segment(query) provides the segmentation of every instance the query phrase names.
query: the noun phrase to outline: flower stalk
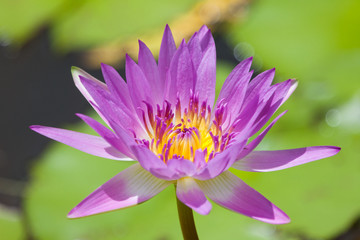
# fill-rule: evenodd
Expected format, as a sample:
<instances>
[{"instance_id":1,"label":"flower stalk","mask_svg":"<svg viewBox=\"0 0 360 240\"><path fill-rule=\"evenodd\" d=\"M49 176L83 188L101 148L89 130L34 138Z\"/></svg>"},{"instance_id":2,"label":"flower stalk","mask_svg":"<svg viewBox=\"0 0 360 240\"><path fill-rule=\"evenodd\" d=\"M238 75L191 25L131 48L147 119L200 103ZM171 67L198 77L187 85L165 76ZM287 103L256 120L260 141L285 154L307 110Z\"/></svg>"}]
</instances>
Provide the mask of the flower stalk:
<instances>
[{"instance_id":1,"label":"flower stalk","mask_svg":"<svg viewBox=\"0 0 360 240\"><path fill-rule=\"evenodd\" d=\"M192 209L187 206L183 203L176 197L177 201L177 206L179 219L184 240L198 240L197 230L196 229ZM176 190L176 186L175 184L175 188Z\"/></svg>"}]
</instances>

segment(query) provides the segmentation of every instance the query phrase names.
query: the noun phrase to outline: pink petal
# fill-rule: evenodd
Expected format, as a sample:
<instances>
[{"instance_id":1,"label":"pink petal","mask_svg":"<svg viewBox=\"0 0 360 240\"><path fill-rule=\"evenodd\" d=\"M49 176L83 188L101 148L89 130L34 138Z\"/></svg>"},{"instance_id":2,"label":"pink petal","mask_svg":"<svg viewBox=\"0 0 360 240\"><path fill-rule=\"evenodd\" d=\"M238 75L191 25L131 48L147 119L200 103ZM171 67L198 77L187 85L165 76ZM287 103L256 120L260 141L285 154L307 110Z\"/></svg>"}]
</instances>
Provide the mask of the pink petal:
<instances>
[{"instance_id":1,"label":"pink petal","mask_svg":"<svg viewBox=\"0 0 360 240\"><path fill-rule=\"evenodd\" d=\"M142 168L139 164L134 164L120 173L101 186L87 197L74 208L70 212L68 215L69 218L77 218L119 209L136 205L149 199L156 195L172 183L156 178Z\"/></svg>"},{"instance_id":2,"label":"pink petal","mask_svg":"<svg viewBox=\"0 0 360 240\"><path fill-rule=\"evenodd\" d=\"M65 144L84 152L97 156L111 159L127 161L133 161L129 158L127 156L120 152L101 137L95 136L68 130L56 128L43 126L34 125L29 127L36 132L54 140Z\"/></svg>"},{"instance_id":3,"label":"pink petal","mask_svg":"<svg viewBox=\"0 0 360 240\"><path fill-rule=\"evenodd\" d=\"M219 205L236 212L261 221L273 224L282 224L289 223L290 219L285 213L259 193L233 174L227 171L217 177L206 181L198 181L199 186L208 197Z\"/></svg>"},{"instance_id":4,"label":"pink petal","mask_svg":"<svg viewBox=\"0 0 360 240\"><path fill-rule=\"evenodd\" d=\"M205 215L209 214L211 210L212 206L210 202L207 199L202 191L199 187L195 180L189 177L187 178L182 178L177 181L176 194L179 200L192 209L200 214Z\"/></svg>"},{"instance_id":5,"label":"pink petal","mask_svg":"<svg viewBox=\"0 0 360 240\"><path fill-rule=\"evenodd\" d=\"M250 153L244 158L236 162L232 167L241 170L245 171L260 172L266 172L279 170L295 166L309 162L332 156L336 154L340 151L340 147L330 146L316 146L314 147L310 147L294 149L273 151L254 151Z\"/></svg>"}]
</instances>

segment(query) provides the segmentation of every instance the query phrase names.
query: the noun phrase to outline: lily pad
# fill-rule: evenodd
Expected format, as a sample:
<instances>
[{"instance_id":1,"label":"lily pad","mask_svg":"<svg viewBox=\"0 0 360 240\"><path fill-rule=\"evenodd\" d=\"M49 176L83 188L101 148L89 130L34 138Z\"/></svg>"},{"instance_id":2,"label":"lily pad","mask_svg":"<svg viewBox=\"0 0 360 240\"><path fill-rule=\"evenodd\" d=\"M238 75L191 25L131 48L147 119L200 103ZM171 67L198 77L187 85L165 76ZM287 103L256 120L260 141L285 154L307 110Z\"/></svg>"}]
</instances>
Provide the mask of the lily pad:
<instances>
[{"instance_id":1,"label":"lily pad","mask_svg":"<svg viewBox=\"0 0 360 240\"><path fill-rule=\"evenodd\" d=\"M11 208L0 205L0 228L1 236L3 239L7 239L11 240L16 239L22 239L24 236L24 232L22 223L21 218L21 214L15 209L11 209Z\"/></svg>"}]
</instances>

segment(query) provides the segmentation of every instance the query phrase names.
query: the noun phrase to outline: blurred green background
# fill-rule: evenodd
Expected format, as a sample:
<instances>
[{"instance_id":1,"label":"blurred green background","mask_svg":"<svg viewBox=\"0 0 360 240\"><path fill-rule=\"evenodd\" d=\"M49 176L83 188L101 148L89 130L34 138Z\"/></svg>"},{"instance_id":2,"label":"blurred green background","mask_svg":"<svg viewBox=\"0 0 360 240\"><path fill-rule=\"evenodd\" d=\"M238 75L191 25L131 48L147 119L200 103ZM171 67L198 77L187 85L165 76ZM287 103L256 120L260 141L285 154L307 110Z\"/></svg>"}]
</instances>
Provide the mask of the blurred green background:
<instances>
[{"instance_id":1,"label":"blurred green background","mask_svg":"<svg viewBox=\"0 0 360 240\"><path fill-rule=\"evenodd\" d=\"M290 1L286 0L230 1L192 1L188 0L158 1L135 0L131 1L101 0L78 1L64 0L0 0L0 71L2 96L14 97L15 101L1 99L2 118L9 119L8 123L15 121L18 125L2 124L0 152L0 239L47 239L56 240L79 239L182 239L177 216L174 188L170 187L150 201L135 207L82 219L69 220L65 217L68 211L100 185L120 171L128 167L129 163L100 159L55 142L49 143L26 128L32 124L41 124L94 133L72 115L76 110L95 116L71 84L70 65L78 65L101 79L98 63L105 62L116 66L120 72L124 71L123 58L125 52L136 52L137 37L143 39L157 54L163 29L168 22L177 39L186 38L204 23L211 27L217 46L217 93L233 67L240 61L254 55L254 69L257 73L276 66L276 82L295 77L300 83L293 95L279 111L290 110L270 132L259 147L263 149L281 149L320 145L337 145L343 150L334 157L279 172L263 173L249 173L232 171L286 212L293 219L289 225L275 226L256 221L214 205L208 217L194 214L200 239L269 239L273 240L292 239L360 239L360 30L360 0L333 1L319 0ZM41 77L49 84L68 84L74 91L64 87L55 89L38 82ZM26 72L22 70L24 56L29 56L28 61L35 65ZM17 106L28 106L28 114L18 118ZM65 67L63 80L56 78L59 64ZM82 102L64 118L63 112L78 101ZM30 152L25 156L12 159L12 153L26 151ZM56 97L56 105L43 107L40 103L49 101ZM45 70L47 58L56 60L54 65ZM39 98L33 103L24 97L36 94ZM70 100L72 95L76 95L76 101ZM43 50L51 53L44 57ZM58 122L44 120L53 118ZM41 141L41 147L34 144Z\"/></svg>"}]
</instances>

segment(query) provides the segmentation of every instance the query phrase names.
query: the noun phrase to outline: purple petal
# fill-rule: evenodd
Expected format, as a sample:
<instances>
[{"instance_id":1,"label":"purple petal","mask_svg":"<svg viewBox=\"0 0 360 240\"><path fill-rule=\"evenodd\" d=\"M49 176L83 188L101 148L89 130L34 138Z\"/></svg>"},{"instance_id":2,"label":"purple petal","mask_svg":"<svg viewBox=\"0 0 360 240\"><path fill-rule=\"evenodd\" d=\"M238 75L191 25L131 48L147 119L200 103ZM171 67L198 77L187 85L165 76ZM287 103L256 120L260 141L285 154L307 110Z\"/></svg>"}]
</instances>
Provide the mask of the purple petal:
<instances>
[{"instance_id":1,"label":"purple petal","mask_svg":"<svg viewBox=\"0 0 360 240\"><path fill-rule=\"evenodd\" d=\"M248 123L246 129L248 137L252 136L262 128L272 116L276 110L277 110L281 103L281 100L276 101L275 92L270 98L268 101L264 101L258 105L257 109L256 110L251 118Z\"/></svg>"},{"instance_id":2,"label":"purple petal","mask_svg":"<svg viewBox=\"0 0 360 240\"><path fill-rule=\"evenodd\" d=\"M236 212L261 221L273 224L282 224L289 223L290 219L285 213L259 193L233 174L227 171L217 177L206 181L198 181L199 186L208 197L219 205Z\"/></svg>"},{"instance_id":3,"label":"purple petal","mask_svg":"<svg viewBox=\"0 0 360 240\"><path fill-rule=\"evenodd\" d=\"M155 177L168 181L174 181L179 179L185 175L180 175L177 173L167 168L150 168L149 172L155 176Z\"/></svg>"},{"instance_id":4,"label":"purple petal","mask_svg":"<svg viewBox=\"0 0 360 240\"><path fill-rule=\"evenodd\" d=\"M201 61L203 58L204 54L209 47L213 47L214 45L214 40L212 36L211 32L204 24L197 33L196 31L192 36L188 42L188 45L189 49L195 69L196 71L200 65Z\"/></svg>"},{"instance_id":5,"label":"purple petal","mask_svg":"<svg viewBox=\"0 0 360 240\"><path fill-rule=\"evenodd\" d=\"M205 152L200 149L195 151L194 163L196 168L198 169L202 169L206 166L205 153Z\"/></svg>"},{"instance_id":6,"label":"purple petal","mask_svg":"<svg viewBox=\"0 0 360 240\"><path fill-rule=\"evenodd\" d=\"M111 119L125 129L130 129L134 130L136 134L143 135L143 130L140 124L133 111L134 110L129 110L129 108L119 101L115 102L114 98L109 91L106 91L98 86L88 79L81 76L80 75L80 79L83 85L91 95L95 102L90 101L94 108L109 126L110 125L109 121Z\"/></svg>"},{"instance_id":7,"label":"purple petal","mask_svg":"<svg viewBox=\"0 0 360 240\"><path fill-rule=\"evenodd\" d=\"M252 57L249 58L244 60L237 65L232 71L226 79L221 89L218 99L218 101L225 99L225 102L229 102L228 98L229 99L230 99L234 97L235 88L237 87L242 89L243 91L240 92L246 92L247 87L250 79L244 78L249 72L252 62ZM242 95L246 93L241 93L241 97L237 97L238 100L241 100L236 104L241 107L244 96ZM239 111L234 111L233 113L237 113Z\"/></svg>"},{"instance_id":8,"label":"purple petal","mask_svg":"<svg viewBox=\"0 0 360 240\"><path fill-rule=\"evenodd\" d=\"M29 127L36 132L54 140L65 144L84 152L100 157L118 160L129 161L133 160L127 157L127 156L120 152L101 137L86 134L68 130L50 127L34 125Z\"/></svg>"},{"instance_id":9,"label":"purple petal","mask_svg":"<svg viewBox=\"0 0 360 240\"><path fill-rule=\"evenodd\" d=\"M160 178L169 181L173 181L185 176L184 172L190 172L191 166L187 165L183 166L179 166L179 162L170 163L171 168L162 161L162 160L146 147L141 145L134 145L130 147L139 162L143 168L158 178ZM168 162L172 162L171 158Z\"/></svg>"},{"instance_id":10,"label":"purple petal","mask_svg":"<svg viewBox=\"0 0 360 240\"><path fill-rule=\"evenodd\" d=\"M140 68L141 68L149 83L149 84L152 88L152 92L154 99L156 103L162 103L163 101L164 86L164 82L160 79L158 67L154 58L150 50L143 42L139 40L139 45L138 64Z\"/></svg>"},{"instance_id":11,"label":"purple petal","mask_svg":"<svg viewBox=\"0 0 360 240\"><path fill-rule=\"evenodd\" d=\"M237 116L239 113L244 99L246 88L247 85L250 80L253 73L253 71L250 71L250 72L244 75L235 85L232 92L229 96L225 101L227 103L228 113L231 116ZM229 126L233 123L233 119L229 118L226 118L226 122L224 122L224 129L227 125Z\"/></svg>"},{"instance_id":12,"label":"purple petal","mask_svg":"<svg viewBox=\"0 0 360 240\"><path fill-rule=\"evenodd\" d=\"M76 86L88 102L92 102L96 104L96 101L83 84L83 83L80 78L81 76L84 78L88 79L88 81L90 81L95 85L101 89L105 90L103 91L108 91L107 86L102 82L93 77L89 74L85 72L85 71L81 69L76 67L72 67L71 70L73 79ZM106 118L103 116L98 111L98 113L106 122Z\"/></svg>"},{"instance_id":13,"label":"purple petal","mask_svg":"<svg viewBox=\"0 0 360 240\"><path fill-rule=\"evenodd\" d=\"M262 72L253 79L251 81L248 86L246 93L245 99L246 99L245 103L249 102L256 96L260 96L264 94L267 91L271 84L275 75L275 68Z\"/></svg>"},{"instance_id":14,"label":"purple petal","mask_svg":"<svg viewBox=\"0 0 360 240\"><path fill-rule=\"evenodd\" d=\"M189 41L188 44L189 51L191 55L192 61L194 65L195 70L197 70L200 64L201 60L203 56L203 53L198 33L196 32Z\"/></svg>"},{"instance_id":15,"label":"purple petal","mask_svg":"<svg viewBox=\"0 0 360 240\"><path fill-rule=\"evenodd\" d=\"M250 135L248 133L248 132L250 128L251 128L254 121L255 120L254 115L262 109L263 107L260 103L259 96L255 96L251 101L247 103L245 107L241 109L240 113L235 119L232 126L234 132L242 132L242 134ZM264 104L266 103L261 103Z\"/></svg>"},{"instance_id":16,"label":"purple petal","mask_svg":"<svg viewBox=\"0 0 360 240\"><path fill-rule=\"evenodd\" d=\"M197 184L194 179L187 177L189 178L184 178L177 180L176 194L179 200L192 209L200 214L205 215L209 214L211 210L212 206L210 202L207 199L202 191Z\"/></svg>"},{"instance_id":17,"label":"purple petal","mask_svg":"<svg viewBox=\"0 0 360 240\"><path fill-rule=\"evenodd\" d=\"M92 76L81 69L76 67L72 67L71 71L72 73L73 79L76 86L87 100L90 101L90 100L94 102L94 100L83 85L81 81L80 80L80 76L82 76L88 79L97 85L105 90L107 90L107 86L102 82L98 80Z\"/></svg>"},{"instance_id":18,"label":"purple petal","mask_svg":"<svg viewBox=\"0 0 360 240\"><path fill-rule=\"evenodd\" d=\"M265 95L262 101L266 102L263 109L256 114L254 116L255 121L253 121L250 133L250 137L251 136L260 130L277 110L285 101L290 95L289 92L291 91L293 92L297 85L296 81L290 79L286 81L273 85Z\"/></svg>"},{"instance_id":19,"label":"purple petal","mask_svg":"<svg viewBox=\"0 0 360 240\"><path fill-rule=\"evenodd\" d=\"M204 41L204 37L207 36L205 35L209 33L209 28L205 25L203 25L199 30L197 33L199 37L200 40L203 41Z\"/></svg>"},{"instance_id":20,"label":"purple petal","mask_svg":"<svg viewBox=\"0 0 360 240\"><path fill-rule=\"evenodd\" d=\"M247 145L246 146L242 152L241 151L237 158L239 160L247 155L254 150L263 139L268 132L274 125L287 111L285 111L282 113L273 120L260 134Z\"/></svg>"},{"instance_id":21,"label":"purple petal","mask_svg":"<svg viewBox=\"0 0 360 240\"><path fill-rule=\"evenodd\" d=\"M68 215L69 218L77 218L119 209L136 205L149 199L156 195L172 183L157 178L153 176L148 172L141 168L140 164L134 164L118 174L100 187L87 197L74 208L70 212Z\"/></svg>"},{"instance_id":22,"label":"purple petal","mask_svg":"<svg viewBox=\"0 0 360 240\"><path fill-rule=\"evenodd\" d=\"M176 50L176 46L170 29L168 25L166 25L163 36L159 54L158 65L159 73L162 84L165 84L166 74L169 68L170 68L170 64L173 56Z\"/></svg>"},{"instance_id":23,"label":"purple petal","mask_svg":"<svg viewBox=\"0 0 360 240\"><path fill-rule=\"evenodd\" d=\"M192 161L182 158L172 158L174 159L170 159L167 163L167 166L169 170L179 175L179 177L181 177L192 176L195 172L196 171L194 163Z\"/></svg>"},{"instance_id":24,"label":"purple petal","mask_svg":"<svg viewBox=\"0 0 360 240\"><path fill-rule=\"evenodd\" d=\"M195 88L195 93L199 93L199 102L201 103L207 100L207 104L212 107L214 103L215 95L216 72L216 54L215 43L211 43L210 45L204 53L203 57L198 68L196 73L197 77Z\"/></svg>"},{"instance_id":25,"label":"purple petal","mask_svg":"<svg viewBox=\"0 0 360 240\"><path fill-rule=\"evenodd\" d=\"M215 43L212 35L210 29L208 29L206 25L203 25L198 32L198 34L200 42L202 49L202 51L204 51L209 47L214 47L215 45Z\"/></svg>"},{"instance_id":26,"label":"purple petal","mask_svg":"<svg viewBox=\"0 0 360 240\"><path fill-rule=\"evenodd\" d=\"M137 159L141 165L145 170L149 171L152 169L158 169L162 168L163 169L167 169L167 168L166 164L151 151L147 148L145 146L139 145L132 145L134 146L130 146L130 147Z\"/></svg>"},{"instance_id":27,"label":"purple petal","mask_svg":"<svg viewBox=\"0 0 360 240\"><path fill-rule=\"evenodd\" d=\"M128 88L129 88L130 96L134 105L135 109L139 108L143 109L146 105L142 102L145 101L147 102L151 105L153 105L153 99L152 94L150 90L152 89L150 84L147 79L140 67L127 55L126 56L126 76ZM138 114L140 114L139 111Z\"/></svg>"},{"instance_id":28,"label":"purple petal","mask_svg":"<svg viewBox=\"0 0 360 240\"><path fill-rule=\"evenodd\" d=\"M286 95L282 98L282 102L281 102L280 106L290 97L297 87L298 86L298 82L294 79L288 79L291 81L291 85L289 89L287 90Z\"/></svg>"},{"instance_id":29,"label":"purple petal","mask_svg":"<svg viewBox=\"0 0 360 240\"><path fill-rule=\"evenodd\" d=\"M219 175L233 165L234 162L236 161L237 157L242 150L244 146L246 143L246 141L242 141L232 145L232 146L222 152L217 154L214 158L208 161L207 166L206 166L198 173L193 176L195 179L204 180L210 179L215 177Z\"/></svg>"},{"instance_id":30,"label":"purple petal","mask_svg":"<svg viewBox=\"0 0 360 240\"><path fill-rule=\"evenodd\" d=\"M110 130L92 118L82 114L77 114L78 118L79 117L86 123L96 131L104 139L121 152L125 155L133 159L135 157L134 156L128 147L128 142L118 137ZM130 136L126 139L126 140L130 138Z\"/></svg>"},{"instance_id":31,"label":"purple petal","mask_svg":"<svg viewBox=\"0 0 360 240\"><path fill-rule=\"evenodd\" d=\"M194 67L192 63L189 51L184 41L183 41L176 52L172 60L169 71L170 75L170 81L166 81L166 98L171 104L176 105L176 99L178 93L182 107L187 107L189 101L190 95L190 90L194 90L195 76L195 72Z\"/></svg>"},{"instance_id":32,"label":"purple petal","mask_svg":"<svg viewBox=\"0 0 360 240\"><path fill-rule=\"evenodd\" d=\"M273 151L254 151L252 152L244 158L236 162L232 167L241 170L245 171L260 172L264 172L275 171L295 166L309 162L332 156L336 154L340 151L340 147L330 146L316 146L314 147L310 147L294 149Z\"/></svg>"},{"instance_id":33,"label":"purple petal","mask_svg":"<svg viewBox=\"0 0 360 240\"><path fill-rule=\"evenodd\" d=\"M116 70L112 67L108 65L102 63L101 66L102 72L107 86L112 95L117 97L120 101L122 105L124 105L130 109L132 110L133 108L129 92L128 87L126 83Z\"/></svg>"}]
</instances>

